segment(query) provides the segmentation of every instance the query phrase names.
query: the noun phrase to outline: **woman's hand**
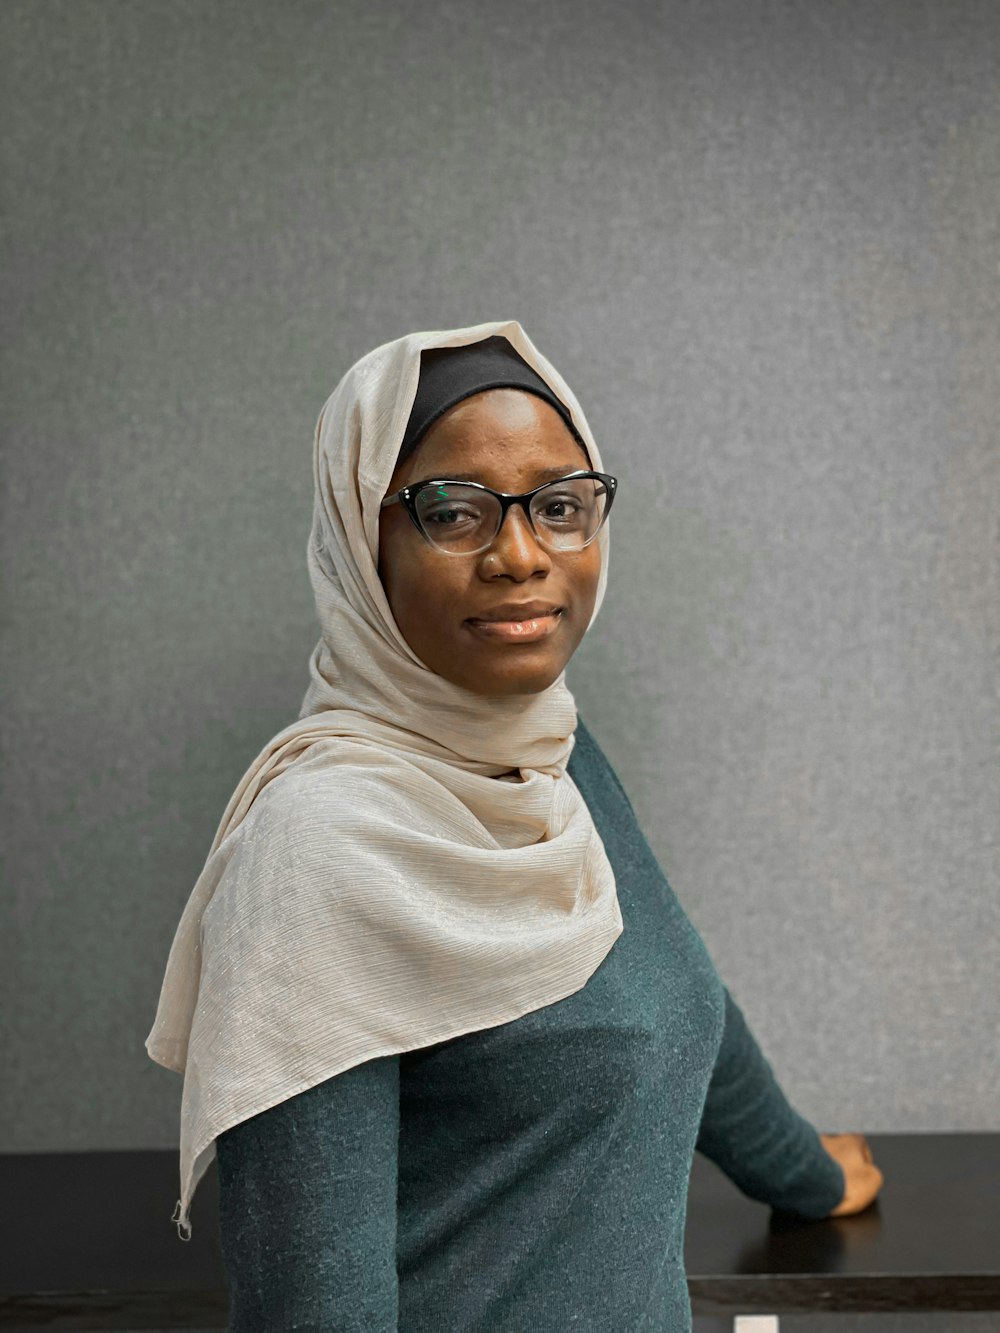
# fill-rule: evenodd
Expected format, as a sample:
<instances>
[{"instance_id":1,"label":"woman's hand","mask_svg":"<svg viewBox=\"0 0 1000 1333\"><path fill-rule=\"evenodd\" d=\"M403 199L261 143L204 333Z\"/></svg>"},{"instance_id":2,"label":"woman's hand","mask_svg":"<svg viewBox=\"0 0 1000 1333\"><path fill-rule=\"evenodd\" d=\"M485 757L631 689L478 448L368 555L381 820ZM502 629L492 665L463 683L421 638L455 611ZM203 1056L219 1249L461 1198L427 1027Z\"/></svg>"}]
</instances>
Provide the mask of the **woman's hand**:
<instances>
[{"instance_id":1,"label":"woman's hand","mask_svg":"<svg viewBox=\"0 0 1000 1333\"><path fill-rule=\"evenodd\" d=\"M845 1178L845 1191L842 1201L828 1216L833 1217L861 1212L874 1200L884 1183L884 1176L874 1163L872 1153L864 1135L857 1133L825 1134L820 1133L819 1137L825 1149L842 1168Z\"/></svg>"}]
</instances>

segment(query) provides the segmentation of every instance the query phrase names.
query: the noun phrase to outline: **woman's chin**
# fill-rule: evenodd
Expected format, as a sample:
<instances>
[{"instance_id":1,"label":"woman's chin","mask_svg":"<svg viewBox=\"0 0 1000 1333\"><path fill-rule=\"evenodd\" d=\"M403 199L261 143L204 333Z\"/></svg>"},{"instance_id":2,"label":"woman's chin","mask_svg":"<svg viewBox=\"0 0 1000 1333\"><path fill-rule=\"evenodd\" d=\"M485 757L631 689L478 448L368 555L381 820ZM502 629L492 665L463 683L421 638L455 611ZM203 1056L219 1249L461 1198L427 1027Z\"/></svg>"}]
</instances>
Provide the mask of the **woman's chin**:
<instances>
[{"instance_id":1,"label":"woman's chin","mask_svg":"<svg viewBox=\"0 0 1000 1333\"><path fill-rule=\"evenodd\" d=\"M484 696L503 697L527 694L537 694L549 688L563 674L564 666L550 664L548 669L537 666L531 670L525 663L520 670L509 665L502 671L492 671L484 669L455 682L474 693Z\"/></svg>"}]
</instances>

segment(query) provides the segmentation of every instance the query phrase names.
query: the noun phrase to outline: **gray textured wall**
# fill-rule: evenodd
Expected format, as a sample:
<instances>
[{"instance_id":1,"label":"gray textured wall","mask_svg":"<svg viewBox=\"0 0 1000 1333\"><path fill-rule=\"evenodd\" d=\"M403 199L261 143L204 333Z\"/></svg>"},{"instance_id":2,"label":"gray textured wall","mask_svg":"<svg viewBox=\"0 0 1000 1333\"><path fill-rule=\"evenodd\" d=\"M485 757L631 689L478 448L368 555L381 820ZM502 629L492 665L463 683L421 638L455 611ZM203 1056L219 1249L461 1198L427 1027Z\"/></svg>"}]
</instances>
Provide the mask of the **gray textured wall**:
<instances>
[{"instance_id":1,"label":"gray textured wall","mask_svg":"<svg viewBox=\"0 0 1000 1333\"><path fill-rule=\"evenodd\" d=\"M6 0L1 9L3 172L4 708L3 1151L174 1146L181 1082L144 1053L172 934L233 787L268 737L296 716L317 631L304 559L312 499L311 432L322 401L357 356L407 331L516 317L576 389L621 488L613 517L610 588L598 622L567 672L580 709L621 774L662 864L797 1107L827 1131L1000 1130L998 954L1000 297L1000 7L988 0L758 0L403 2Z\"/></svg>"}]
</instances>

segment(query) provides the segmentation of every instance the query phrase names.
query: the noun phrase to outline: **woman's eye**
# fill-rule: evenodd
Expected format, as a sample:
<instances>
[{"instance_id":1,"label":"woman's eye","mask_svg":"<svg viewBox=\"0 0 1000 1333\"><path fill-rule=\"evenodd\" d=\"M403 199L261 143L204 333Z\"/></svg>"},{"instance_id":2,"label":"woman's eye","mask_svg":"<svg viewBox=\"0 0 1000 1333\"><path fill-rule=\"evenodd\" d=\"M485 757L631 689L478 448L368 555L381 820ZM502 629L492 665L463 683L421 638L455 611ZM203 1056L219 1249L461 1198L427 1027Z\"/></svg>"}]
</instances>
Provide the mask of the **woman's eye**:
<instances>
[{"instance_id":1,"label":"woman's eye","mask_svg":"<svg viewBox=\"0 0 1000 1333\"><path fill-rule=\"evenodd\" d=\"M429 522L438 519L443 515L457 514L468 517L468 513L453 507L448 509L440 509L432 511L425 515L425 521ZM452 525L445 523L438 523L439 526L447 526Z\"/></svg>"}]
</instances>

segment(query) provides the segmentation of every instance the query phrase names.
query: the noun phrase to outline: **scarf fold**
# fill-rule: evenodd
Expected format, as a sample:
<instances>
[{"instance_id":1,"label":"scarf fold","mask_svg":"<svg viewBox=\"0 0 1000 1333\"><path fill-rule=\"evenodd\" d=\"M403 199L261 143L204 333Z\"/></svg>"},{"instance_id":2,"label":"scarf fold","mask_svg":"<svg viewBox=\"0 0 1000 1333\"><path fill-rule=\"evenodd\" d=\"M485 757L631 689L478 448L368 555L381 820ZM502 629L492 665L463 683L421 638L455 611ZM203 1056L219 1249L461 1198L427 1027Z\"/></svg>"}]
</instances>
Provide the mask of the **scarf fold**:
<instances>
[{"instance_id":1,"label":"scarf fold","mask_svg":"<svg viewBox=\"0 0 1000 1333\"><path fill-rule=\"evenodd\" d=\"M470 693L428 669L405 642L392 614L377 572L379 508L392 476L416 393L422 348L459 346L502 334L567 407L596 470L604 470L599 451L574 393L514 320L403 336L368 353L346 373L322 409L314 436L314 510L306 554L320 628L298 719L267 741L234 790L177 927L147 1048L151 1060L184 1076L180 1132L180 1196L173 1218L183 1239L191 1239L190 1203L223 1131L357 1064L503 1024L571 995L586 984L624 929L613 871L586 804L566 768L575 741L576 707L564 675L537 694L497 697ZM602 604L608 575L609 535L606 522L597 537L603 563L590 629Z\"/></svg>"}]
</instances>

